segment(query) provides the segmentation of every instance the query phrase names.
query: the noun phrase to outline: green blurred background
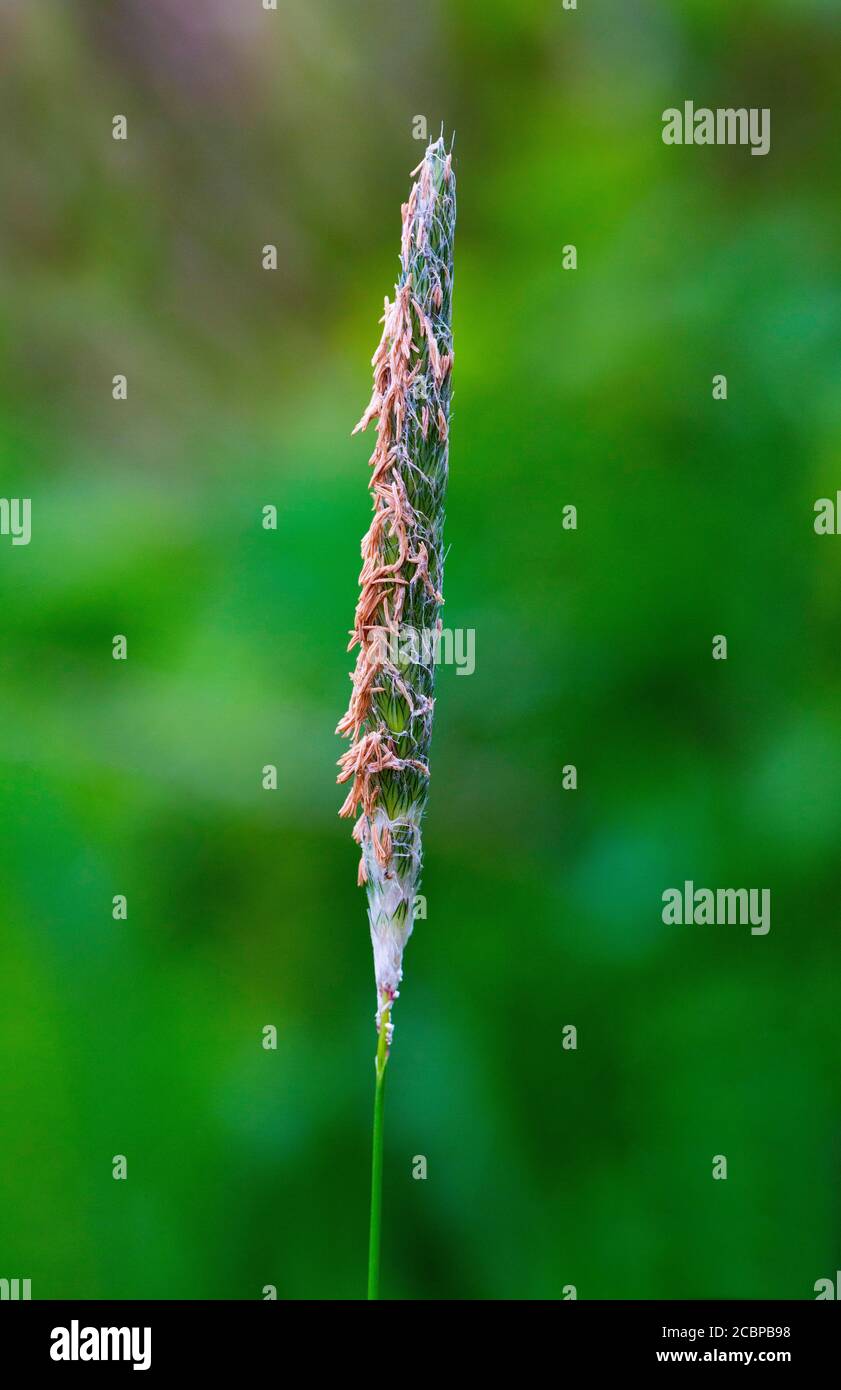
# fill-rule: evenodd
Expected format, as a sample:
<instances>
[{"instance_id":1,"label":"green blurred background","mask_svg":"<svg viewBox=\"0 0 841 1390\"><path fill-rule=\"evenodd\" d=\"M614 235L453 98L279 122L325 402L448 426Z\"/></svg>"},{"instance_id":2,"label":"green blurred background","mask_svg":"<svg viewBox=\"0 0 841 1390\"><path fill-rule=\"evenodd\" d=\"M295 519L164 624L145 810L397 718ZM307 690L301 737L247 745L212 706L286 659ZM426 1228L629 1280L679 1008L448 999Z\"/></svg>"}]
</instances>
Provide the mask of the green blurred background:
<instances>
[{"instance_id":1,"label":"green blurred background","mask_svg":"<svg viewBox=\"0 0 841 1390\"><path fill-rule=\"evenodd\" d=\"M368 524L367 442L349 434L368 398L378 315L397 274L400 205L423 147L411 137L415 115L455 133L459 195L446 625L476 629L477 672L440 671L424 885L429 907L408 948L388 1093L383 1295L402 1298L578 1298L800 1297L841 1266L841 945L841 539L814 535L813 502L841 487L841 258L838 211L841 23L831 0L680 0L562 6L560 0L283 0L274 14L254 0L3 1L0 12L3 57L1 492L33 498L32 544L1 543L0 1277L31 1277L33 1298L261 1298L358 1298L365 1287L375 996L363 896L334 778L362 533ZM772 107L772 152L663 146L661 112L684 102ZM688 877L699 885L771 887L772 928L764 939L738 927L663 927L660 894ZM128 635L128 662L111 660L113 634ZM128 895L128 922L111 920L113 894ZM128 375L128 401L112 401L112 375ZM728 662L710 658L715 633L729 637ZM261 790L265 763L279 766L279 790ZM128 141L111 140L113 114L128 116ZM714 374L729 376L729 401L712 400ZM278 271L260 268L265 243L279 246ZM560 528L564 504L578 506L578 532ZM711 1180L714 1154L728 1156L728 1181ZM579 790L561 789L565 763L578 766ZM112 1180L113 1155L128 1156L128 1181ZM566 243L578 246L579 270L561 270ZM278 531L261 529L264 505L278 506ZM262 1050L264 1025L277 1025L277 1051ZM416 1154L428 1158L428 1181L411 1178ZM578 1051L561 1047L567 1023L578 1027Z\"/></svg>"}]
</instances>

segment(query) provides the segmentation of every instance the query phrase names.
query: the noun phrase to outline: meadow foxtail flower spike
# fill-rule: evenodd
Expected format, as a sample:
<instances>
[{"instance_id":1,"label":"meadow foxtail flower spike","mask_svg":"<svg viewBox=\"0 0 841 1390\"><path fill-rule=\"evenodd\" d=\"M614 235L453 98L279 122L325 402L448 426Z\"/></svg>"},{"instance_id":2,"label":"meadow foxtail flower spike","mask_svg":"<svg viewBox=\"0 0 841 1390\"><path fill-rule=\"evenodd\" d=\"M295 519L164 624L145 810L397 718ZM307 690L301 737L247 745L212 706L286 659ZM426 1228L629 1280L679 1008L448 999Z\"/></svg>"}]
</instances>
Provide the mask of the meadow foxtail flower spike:
<instances>
[{"instance_id":1,"label":"meadow foxtail flower spike","mask_svg":"<svg viewBox=\"0 0 841 1390\"><path fill-rule=\"evenodd\" d=\"M366 885L376 981L379 1054L386 1057L392 1031L391 1010L401 982L403 953L413 926L413 904L419 886L422 856L421 822L428 795L435 659L443 598L443 535L453 354L451 320L456 199L452 155L442 137L428 146L402 213L400 272L392 302L385 300L382 337L373 359L373 395L354 433L376 420L376 445L370 459L373 521L362 542L361 589L348 651L358 647L350 705L336 731L352 740L340 761L339 783L351 782L340 816L356 818L352 834L360 847L359 883Z\"/></svg>"}]
</instances>

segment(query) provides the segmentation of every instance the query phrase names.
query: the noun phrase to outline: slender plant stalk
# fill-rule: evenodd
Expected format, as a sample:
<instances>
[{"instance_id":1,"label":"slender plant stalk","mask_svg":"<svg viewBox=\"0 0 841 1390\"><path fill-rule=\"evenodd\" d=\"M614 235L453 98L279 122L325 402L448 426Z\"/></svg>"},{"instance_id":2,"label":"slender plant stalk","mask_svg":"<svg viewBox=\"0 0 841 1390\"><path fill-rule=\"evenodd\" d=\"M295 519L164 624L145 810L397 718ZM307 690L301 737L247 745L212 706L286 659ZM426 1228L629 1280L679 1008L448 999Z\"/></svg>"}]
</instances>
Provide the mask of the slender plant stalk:
<instances>
[{"instance_id":1,"label":"slender plant stalk","mask_svg":"<svg viewBox=\"0 0 841 1390\"><path fill-rule=\"evenodd\" d=\"M385 1079L388 1056L386 1045L386 1028L380 1028L375 1065L375 1090L372 1149L372 1173L368 1281L368 1301L379 1299L380 1241L382 1201L383 1153Z\"/></svg>"},{"instance_id":2,"label":"slender plant stalk","mask_svg":"<svg viewBox=\"0 0 841 1390\"><path fill-rule=\"evenodd\" d=\"M421 823L427 800L435 666L441 629L444 506L447 483L452 351L453 245L456 203L451 153L440 138L428 146L402 213L400 271L393 302L385 301L382 338L373 359L374 382L371 400L354 434L376 419L377 442L370 460L374 519L362 542L361 590L348 650L359 647L349 708L336 730L352 742L340 761L339 781L352 783L339 815L356 818L353 835L361 850L358 883L366 885L377 994L377 1045L369 1282L369 1299L378 1297L382 1185L384 1080L393 1031L392 1008L400 987L404 949L411 932L422 861Z\"/></svg>"}]
</instances>

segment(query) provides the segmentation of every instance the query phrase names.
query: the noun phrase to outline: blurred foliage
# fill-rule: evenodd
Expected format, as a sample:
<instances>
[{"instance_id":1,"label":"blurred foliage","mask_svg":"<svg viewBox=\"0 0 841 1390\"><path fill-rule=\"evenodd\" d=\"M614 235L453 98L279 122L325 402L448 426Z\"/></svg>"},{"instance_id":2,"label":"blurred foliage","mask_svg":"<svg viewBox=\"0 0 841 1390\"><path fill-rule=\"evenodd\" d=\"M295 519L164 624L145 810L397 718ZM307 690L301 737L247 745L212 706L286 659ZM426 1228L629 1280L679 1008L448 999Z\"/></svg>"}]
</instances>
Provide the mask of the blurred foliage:
<instances>
[{"instance_id":1,"label":"blurred foliage","mask_svg":"<svg viewBox=\"0 0 841 1390\"><path fill-rule=\"evenodd\" d=\"M460 182L446 624L477 629L477 674L440 673L424 885L430 912L410 942L389 1084L383 1290L396 1298L556 1298L572 1282L581 1298L808 1297L841 1258L838 918L841 838L841 542L812 532L812 503L841 486L838 11L828 0L685 0L563 7L543 0L287 0L272 14L253 0L3 1L3 124L1 492L34 499L31 546L2 545L0 1056L0 1275L32 1278L34 1297L260 1298L358 1297L364 1288L375 994L363 902L334 777L366 497L368 444L348 436L367 398L379 309L396 276L400 209L420 148L410 137L415 113L455 131ZM683 102L772 107L772 153L662 146L660 113ZM662 926L660 893L683 882L772 888L772 932ZM729 661L711 661L712 634L729 636ZM111 660L112 634L128 634L129 661ZM263 764L279 765L279 791L261 790ZM729 402L711 400L715 373L729 375ZM111 921L113 894L128 895L128 922ZM263 244L278 244L279 271L262 271ZM579 270L561 271L563 244L578 245ZM111 400L113 373L127 373L128 401ZM560 529L565 503L578 505L579 531ZM128 116L128 142L111 140L113 114ZM561 790L561 767L578 766L579 790ZM728 1155L728 1182L710 1179L716 1153ZM259 526L265 504L279 507L278 532ZM128 1182L110 1178L116 1153L128 1155ZM561 1049L565 1023L579 1028L578 1052ZM277 1052L260 1048L266 1023L279 1028ZM410 1177L417 1153L428 1156L428 1182Z\"/></svg>"}]
</instances>

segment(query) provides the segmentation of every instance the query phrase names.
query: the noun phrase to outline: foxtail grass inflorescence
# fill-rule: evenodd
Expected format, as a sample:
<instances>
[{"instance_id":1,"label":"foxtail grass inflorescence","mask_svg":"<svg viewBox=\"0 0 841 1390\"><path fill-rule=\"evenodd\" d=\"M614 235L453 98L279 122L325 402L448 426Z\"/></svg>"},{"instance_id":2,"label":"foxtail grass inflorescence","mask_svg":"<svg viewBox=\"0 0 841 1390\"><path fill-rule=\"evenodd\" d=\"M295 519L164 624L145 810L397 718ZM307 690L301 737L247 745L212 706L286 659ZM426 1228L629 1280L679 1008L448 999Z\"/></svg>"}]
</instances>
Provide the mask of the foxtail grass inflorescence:
<instances>
[{"instance_id":1,"label":"foxtail grass inflorescence","mask_svg":"<svg viewBox=\"0 0 841 1390\"><path fill-rule=\"evenodd\" d=\"M366 885L377 994L377 1051L369 1297L377 1297L383 1082L393 1030L392 1011L401 980L404 947L411 933L422 860L421 823L428 795L434 680L433 643L398 641L402 633L430 635L439 631L443 576L443 537L453 353L451 321L456 200L452 155L440 138L428 146L403 210L400 270L393 301L386 298L381 341L373 358L374 380L372 398L354 433L376 420L376 445L370 459L374 519L362 542L361 590L348 650L358 649L349 708L336 730L352 741L340 761L339 781L352 783L339 815L356 818L352 835L360 847L359 883Z\"/></svg>"}]
</instances>

